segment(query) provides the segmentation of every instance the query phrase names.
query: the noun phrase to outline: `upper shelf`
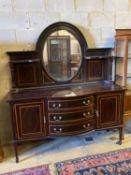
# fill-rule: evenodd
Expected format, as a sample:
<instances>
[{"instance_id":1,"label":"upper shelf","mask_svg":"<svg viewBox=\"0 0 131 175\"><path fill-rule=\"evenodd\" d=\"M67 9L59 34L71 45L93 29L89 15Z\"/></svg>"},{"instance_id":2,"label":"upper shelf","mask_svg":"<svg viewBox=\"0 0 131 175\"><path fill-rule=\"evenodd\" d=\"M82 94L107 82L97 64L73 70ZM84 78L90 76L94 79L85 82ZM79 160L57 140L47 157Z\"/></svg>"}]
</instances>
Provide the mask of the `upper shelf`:
<instances>
[{"instance_id":1,"label":"upper shelf","mask_svg":"<svg viewBox=\"0 0 131 175\"><path fill-rule=\"evenodd\" d=\"M7 55L11 56L10 57L11 62L14 63L23 63L38 62L39 60L38 55L36 51L18 51L14 52L7 52Z\"/></svg>"},{"instance_id":2,"label":"upper shelf","mask_svg":"<svg viewBox=\"0 0 131 175\"><path fill-rule=\"evenodd\" d=\"M111 48L91 48L87 50L86 54L85 59L102 59L109 58L113 58L111 52L114 50Z\"/></svg>"},{"instance_id":3,"label":"upper shelf","mask_svg":"<svg viewBox=\"0 0 131 175\"><path fill-rule=\"evenodd\" d=\"M109 58L113 58L113 56L86 56L85 59L102 59Z\"/></svg>"}]
</instances>

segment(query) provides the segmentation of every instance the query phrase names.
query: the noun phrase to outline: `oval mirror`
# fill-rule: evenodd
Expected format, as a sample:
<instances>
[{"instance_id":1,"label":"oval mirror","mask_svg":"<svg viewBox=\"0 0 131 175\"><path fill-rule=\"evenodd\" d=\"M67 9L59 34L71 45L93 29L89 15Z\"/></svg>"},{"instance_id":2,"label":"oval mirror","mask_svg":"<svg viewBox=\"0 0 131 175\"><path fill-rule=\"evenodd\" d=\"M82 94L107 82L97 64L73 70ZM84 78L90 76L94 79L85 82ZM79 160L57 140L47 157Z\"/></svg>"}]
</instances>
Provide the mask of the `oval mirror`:
<instances>
[{"instance_id":1,"label":"oval mirror","mask_svg":"<svg viewBox=\"0 0 131 175\"><path fill-rule=\"evenodd\" d=\"M81 43L81 38L80 31L78 31L73 25L73 29L71 24L65 23L55 23L55 24L48 27L48 31L47 28L41 35L38 41L38 45L37 46L40 52L40 55L44 70L45 70L49 77L55 81L60 82L66 82L70 80L76 76L81 66L83 57L83 51Z\"/></svg>"}]
</instances>

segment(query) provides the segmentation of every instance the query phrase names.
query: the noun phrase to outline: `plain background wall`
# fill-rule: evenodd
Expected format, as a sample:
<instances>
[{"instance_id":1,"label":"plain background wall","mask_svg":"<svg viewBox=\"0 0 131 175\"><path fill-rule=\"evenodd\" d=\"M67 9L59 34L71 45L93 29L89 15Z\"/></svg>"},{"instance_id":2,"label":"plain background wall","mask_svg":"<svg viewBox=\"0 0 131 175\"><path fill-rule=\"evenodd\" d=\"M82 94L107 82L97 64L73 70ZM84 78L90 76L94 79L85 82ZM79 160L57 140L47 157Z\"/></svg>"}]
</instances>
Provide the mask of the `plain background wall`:
<instances>
[{"instance_id":1,"label":"plain background wall","mask_svg":"<svg viewBox=\"0 0 131 175\"><path fill-rule=\"evenodd\" d=\"M35 49L35 45L38 38L40 34L46 27L54 22L60 21L64 21L69 22L77 26L83 33L86 38L89 47L114 47L114 42L115 28L131 28L131 0L0 0L0 131L1 143L2 145L9 144L12 138L12 131L11 122L8 104L6 102L7 96L11 88L11 77L8 63L9 59L6 54L6 51L31 50Z\"/></svg>"}]
</instances>

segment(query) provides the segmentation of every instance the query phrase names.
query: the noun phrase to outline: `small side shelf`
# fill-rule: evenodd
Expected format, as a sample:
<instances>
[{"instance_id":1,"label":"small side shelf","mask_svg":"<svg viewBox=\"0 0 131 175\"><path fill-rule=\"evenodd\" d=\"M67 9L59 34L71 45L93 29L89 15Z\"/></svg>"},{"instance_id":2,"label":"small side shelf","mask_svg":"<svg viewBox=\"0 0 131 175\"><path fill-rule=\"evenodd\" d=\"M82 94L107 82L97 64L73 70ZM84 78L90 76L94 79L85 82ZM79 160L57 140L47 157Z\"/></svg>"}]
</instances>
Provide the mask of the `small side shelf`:
<instances>
[{"instance_id":1,"label":"small side shelf","mask_svg":"<svg viewBox=\"0 0 131 175\"><path fill-rule=\"evenodd\" d=\"M85 57L86 73L85 78L86 76L86 81L90 81L105 80L107 79L110 80L112 79L112 65L114 58L111 53L112 52L112 48L90 48L92 49L88 49L88 51Z\"/></svg>"},{"instance_id":2,"label":"small side shelf","mask_svg":"<svg viewBox=\"0 0 131 175\"><path fill-rule=\"evenodd\" d=\"M15 59L17 60L11 60L12 63L30 63L39 62L39 59L25 59L19 60Z\"/></svg>"},{"instance_id":3,"label":"small side shelf","mask_svg":"<svg viewBox=\"0 0 131 175\"><path fill-rule=\"evenodd\" d=\"M99 56L95 55L97 56L87 56L84 58L88 60L93 59L105 59L109 58L112 59L114 57L112 56L101 56L97 55Z\"/></svg>"},{"instance_id":4,"label":"small side shelf","mask_svg":"<svg viewBox=\"0 0 131 175\"><path fill-rule=\"evenodd\" d=\"M10 57L10 65L12 77L12 84L13 88L27 87L34 86L38 86L42 84L42 77L41 79L42 70L40 62L40 60L36 51L27 51L21 52L23 51L18 51L16 52L7 52L7 53Z\"/></svg>"},{"instance_id":5,"label":"small side shelf","mask_svg":"<svg viewBox=\"0 0 131 175\"><path fill-rule=\"evenodd\" d=\"M10 57L11 60L20 60L25 59L26 56L26 59L30 58L34 60L34 59L38 58L38 55L36 51L16 51L12 52L7 52L7 53Z\"/></svg>"}]
</instances>

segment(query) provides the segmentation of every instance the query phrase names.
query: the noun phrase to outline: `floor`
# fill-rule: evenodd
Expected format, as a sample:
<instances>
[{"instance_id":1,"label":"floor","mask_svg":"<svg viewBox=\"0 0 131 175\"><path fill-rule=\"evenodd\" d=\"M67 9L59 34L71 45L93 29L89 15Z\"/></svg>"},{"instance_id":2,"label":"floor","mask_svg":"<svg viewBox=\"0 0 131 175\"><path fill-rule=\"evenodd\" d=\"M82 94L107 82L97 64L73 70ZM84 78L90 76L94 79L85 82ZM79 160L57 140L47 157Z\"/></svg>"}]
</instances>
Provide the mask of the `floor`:
<instances>
[{"instance_id":1,"label":"floor","mask_svg":"<svg viewBox=\"0 0 131 175\"><path fill-rule=\"evenodd\" d=\"M131 134L127 133L125 134L125 138L122 145L117 145L116 142L118 139L118 133L117 129L112 131L99 131L72 137L70 137L58 138L53 140L39 141L22 145L19 146L19 155L20 161L17 165L15 162L14 151L12 146L11 145L4 148L5 157L3 162L1 163L0 164L0 173L17 170L44 164L49 164L51 175L56 175L56 173L54 163L57 162L61 161L80 157L93 154L107 152L112 150L116 150L131 147Z\"/></svg>"}]
</instances>

